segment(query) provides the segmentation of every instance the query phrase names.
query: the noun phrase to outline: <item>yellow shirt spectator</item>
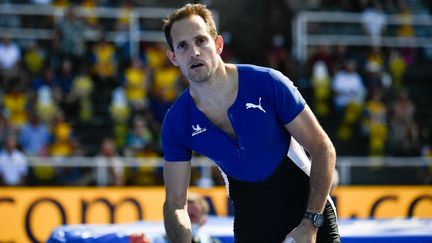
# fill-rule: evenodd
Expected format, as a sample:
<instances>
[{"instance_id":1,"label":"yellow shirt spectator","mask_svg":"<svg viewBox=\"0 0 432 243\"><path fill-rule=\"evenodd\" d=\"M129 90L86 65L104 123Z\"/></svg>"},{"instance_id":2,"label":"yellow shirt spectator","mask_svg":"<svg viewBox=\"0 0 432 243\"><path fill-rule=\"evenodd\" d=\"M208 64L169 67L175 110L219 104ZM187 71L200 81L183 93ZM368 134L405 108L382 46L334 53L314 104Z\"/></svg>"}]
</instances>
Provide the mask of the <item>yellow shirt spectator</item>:
<instances>
[{"instance_id":1,"label":"yellow shirt spectator","mask_svg":"<svg viewBox=\"0 0 432 243\"><path fill-rule=\"evenodd\" d=\"M95 7L96 7L96 3L95 0L84 0L82 4L82 6L83 8L91 13L92 13ZM88 24L92 26L96 26L98 23L98 18L94 15L92 15L85 18L85 19Z\"/></svg>"},{"instance_id":2,"label":"yellow shirt spectator","mask_svg":"<svg viewBox=\"0 0 432 243\"><path fill-rule=\"evenodd\" d=\"M102 77L111 77L115 75L116 70L115 49L113 45L105 41L100 41L102 42L98 43L94 49L95 61L94 69L95 69L96 74Z\"/></svg>"},{"instance_id":3,"label":"yellow shirt spectator","mask_svg":"<svg viewBox=\"0 0 432 243\"><path fill-rule=\"evenodd\" d=\"M19 128L23 126L27 120L27 116L25 110L27 102L27 96L23 93L21 93L17 91L13 91L8 93L3 97L3 103L6 110L9 114L9 121L12 126L15 127Z\"/></svg>"},{"instance_id":4,"label":"yellow shirt spectator","mask_svg":"<svg viewBox=\"0 0 432 243\"><path fill-rule=\"evenodd\" d=\"M44 57L43 55L36 45L33 47L28 51L26 53L24 57L25 64L27 68L30 72L34 74L39 72L42 70L44 63Z\"/></svg>"},{"instance_id":5,"label":"yellow shirt spectator","mask_svg":"<svg viewBox=\"0 0 432 243\"><path fill-rule=\"evenodd\" d=\"M155 71L153 84L152 91L155 96L160 100L167 102L173 102L177 98L178 92L177 82L180 74L178 69L174 67L170 66L166 66Z\"/></svg>"},{"instance_id":6,"label":"yellow shirt spectator","mask_svg":"<svg viewBox=\"0 0 432 243\"><path fill-rule=\"evenodd\" d=\"M155 70L163 66L167 60L166 55L166 49L162 43L157 43L147 49L146 51L147 61L149 68Z\"/></svg>"},{"instance_id":7,"label":"yellow shirt spectator","mask_svg":"<svg viewBox=\"0 0 432 243\"><path fill-rule=\"evenodd\" d=\"M72 154L73 150L72 144L70 140L71 128L71 127L68 123L64 122L60 122L54 126L53 133L54 137L54 141L51 145L49 151L50 155L53 156L69 156Z\"/></svg>"},{"instance_id":8,"label":"yellow shirt spectator","mask_svg":"<svg viewBox=\"0 0 432 243\"><path fill-rule=\"evenodd\" d=\"M131 67L127 68L125 72L125 80L126 96L130 102L141 102L147 99L148 85L148 78L146 74L145 70L142 66L139 60L134 60Z\"/></svg>"}]
</instances>

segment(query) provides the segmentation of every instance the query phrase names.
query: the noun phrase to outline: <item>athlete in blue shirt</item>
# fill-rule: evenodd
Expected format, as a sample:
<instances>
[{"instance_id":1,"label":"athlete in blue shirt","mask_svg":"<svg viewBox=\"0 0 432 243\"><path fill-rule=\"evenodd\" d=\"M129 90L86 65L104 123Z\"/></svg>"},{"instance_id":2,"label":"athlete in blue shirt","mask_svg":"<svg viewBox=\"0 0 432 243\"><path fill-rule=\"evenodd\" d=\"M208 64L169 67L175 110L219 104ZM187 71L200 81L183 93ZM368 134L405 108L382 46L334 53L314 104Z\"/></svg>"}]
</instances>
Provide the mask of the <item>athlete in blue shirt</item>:
<instances>
[{"instance_id":1,"label":"athlete in blue shirt","mask_svg":"<svg viewBox=\"0 0 432 243\"><path fill-rule=\"evenodd\" d=\"M220 56L223 49L223 38L217 34L215 24L208 9L202 4L188 4L176 10L165 19L164 30L170 49L167 54L172 63L180 69L189 82L189 86L170 109L165 117L162 129L162 138L165 161L164 168L164 176L166 191L166 200L164 206L164 220L167 233L172 242L191 242L191 227L187 212L187 191L190 180L192 150L211 158L222 170L235 210L234 233L236 242L325 242L340 242L337 227L335 211L328 197L335 164L335 151L333 145L298 91L289 79L276 70L250 65L236 65L224 63ZM303 147L309 152L310 160L303 149Z\"/></svg>"}]
</instances>

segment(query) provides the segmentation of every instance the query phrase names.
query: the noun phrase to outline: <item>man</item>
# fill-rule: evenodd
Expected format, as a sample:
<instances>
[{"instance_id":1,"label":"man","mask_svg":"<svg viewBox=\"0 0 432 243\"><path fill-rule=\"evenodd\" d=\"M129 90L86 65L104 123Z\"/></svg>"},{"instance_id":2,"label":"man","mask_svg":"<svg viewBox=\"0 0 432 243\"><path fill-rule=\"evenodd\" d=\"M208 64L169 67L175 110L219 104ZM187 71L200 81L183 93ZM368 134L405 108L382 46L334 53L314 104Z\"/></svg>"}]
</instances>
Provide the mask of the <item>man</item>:
<instances>
[{"instance_id":1,"label":"man","mask_svg":"<svg viewBox=\"0 0 432 243\"><path fill-rule=\"evenodd\" d=\"M33 156L40 156L45 153L49 143L50 136L48 127L40 121L40 116L36 113L31 113L28 121L24 125L20 131L18 139L23 151L26 155Z\"/></svg>"},{"instance_id":2,"label":"man","mask_svg":"<svg viewBox=\"0 0 432 243\"><path fill-rule=\"evenodd\" d=\"M4 147L0 152L0 185L2 180L6 186L20 186L24 185L25 179L29 171L27 158L26 155L19 151L17 148L16 138L11 135L7 137Z\"/></svg>"},{"instance_id":3,"label":"man","mask_svg":"<svg viewBox=\"0 0 432 243\"><path fill-rule=\"evenodd\" d=\"M221 241L212 237L205 232L202 227L204 226L207 221L209 210L209 206L205 198L198 194L194 193L189 193L187 200L187 212L189 216L191 223L191 231L192 243L218 243ZM154 238L153 243L164 243L169 242L166 235L163 236L155 239Z\"/></svg>"},{"instance_id":4,"label":"man","mask_svg":"<svg viewBox=\"0 0 432 243\"><path fill-rule=\"evenodd\" d=\"M180 69L189 82L189 86L168 111L163 124L162 137L165 162L164 167L164 176L166 191L166 200L164 206L164 222L168 236L172 242L191 242L191 224L187 211L187 193L191 172L191 153L195 151L212 159L222 170L227 182L227 187L235 209L234 234L236 242L340 242L337 228L335 212L328 197L335 165L335 153L333 145L300 94L289 79L276 70L250 65L236 65L224 63L220 56L224 46L223 38L218 34L210 11L202 4L188 4L167 16L163 27L169 47L167 54L172 63ZM312 160L311 164L302 147L308 151Z\"/></svg>"},{"instance_id":5,"label":"man","mask_svg":"<svg viewBox=\"0 0 432 243\"><path fill-rule=\"evenodd\" d=\"M209 211L209 206L206 200L201 196L197 194L193 193L189 193L187 201L187 209L188 213L191 223L191 228L192 242L199 243L215 243L220 241L214 239L202 230L202 226L206 223Z\"/></svg>"}]
</instances>

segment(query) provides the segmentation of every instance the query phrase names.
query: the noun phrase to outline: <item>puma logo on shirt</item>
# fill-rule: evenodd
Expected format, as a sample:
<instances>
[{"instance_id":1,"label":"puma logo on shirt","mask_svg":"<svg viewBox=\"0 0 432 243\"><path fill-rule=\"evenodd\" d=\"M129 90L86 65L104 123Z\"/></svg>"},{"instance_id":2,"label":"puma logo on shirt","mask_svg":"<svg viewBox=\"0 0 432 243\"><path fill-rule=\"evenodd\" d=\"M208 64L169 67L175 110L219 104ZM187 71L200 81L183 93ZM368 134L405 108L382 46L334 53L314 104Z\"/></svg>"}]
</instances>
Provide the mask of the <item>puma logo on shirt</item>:
<instances>
[{"instance_id":1,"label":"puma logo on shirt","mask_svg":"<svg viewBox=\"0 0 432 243\"><path fill-rule=\"evenodd\" d=\"M246 103L246 109L248 109L253 108L258 109L265 113L266 113L266 112L261 105L261 98L260 96L258 105L251 103Z\"/></svg>"}]
</instances>

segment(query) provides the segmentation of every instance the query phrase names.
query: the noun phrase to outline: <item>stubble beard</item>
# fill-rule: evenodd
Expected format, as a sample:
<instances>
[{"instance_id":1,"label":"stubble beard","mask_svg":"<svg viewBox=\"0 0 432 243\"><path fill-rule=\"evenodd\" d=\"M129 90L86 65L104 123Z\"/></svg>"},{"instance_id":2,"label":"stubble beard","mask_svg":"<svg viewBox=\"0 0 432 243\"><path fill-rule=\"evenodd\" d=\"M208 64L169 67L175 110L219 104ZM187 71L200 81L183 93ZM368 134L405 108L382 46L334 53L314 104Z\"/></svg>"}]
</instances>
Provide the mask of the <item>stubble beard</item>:
<instances>
[{"instance_id":1,"label":"stubble beard","mask_svg":"<svg viewBox=\"0 0 432 243\"><path fill-rule=\"evenodd\" d=\"M188 78L189 81L195 83L204 83L208 81L214 73L215 71L215 67L213 71L206 66L199 68L204 70L194 70L194 71L189 73Z\"/></svg>"}]
</instances>

